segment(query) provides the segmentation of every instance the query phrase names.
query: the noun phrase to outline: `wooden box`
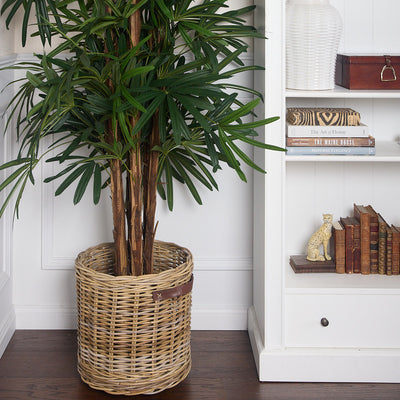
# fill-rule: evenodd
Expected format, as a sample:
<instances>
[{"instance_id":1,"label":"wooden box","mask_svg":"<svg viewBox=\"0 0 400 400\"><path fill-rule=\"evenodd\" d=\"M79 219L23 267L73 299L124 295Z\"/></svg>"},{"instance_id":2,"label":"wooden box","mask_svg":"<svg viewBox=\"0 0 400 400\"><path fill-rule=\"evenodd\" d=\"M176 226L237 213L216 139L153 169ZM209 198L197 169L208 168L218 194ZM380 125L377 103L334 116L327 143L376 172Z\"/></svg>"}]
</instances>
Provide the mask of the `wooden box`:
<instances>
[{"instance_id":1,"label":"wooden box","mask_svg":"<svg viewBox=\"0 0 400 400\"><path fill-rule=\"evenodd\" d=\"M383 89L400 89L400 55L360 55L338 54L337 57L335 81L337 85L350 89L370 89L374 90Z\"/></svg>"}]
</instances>

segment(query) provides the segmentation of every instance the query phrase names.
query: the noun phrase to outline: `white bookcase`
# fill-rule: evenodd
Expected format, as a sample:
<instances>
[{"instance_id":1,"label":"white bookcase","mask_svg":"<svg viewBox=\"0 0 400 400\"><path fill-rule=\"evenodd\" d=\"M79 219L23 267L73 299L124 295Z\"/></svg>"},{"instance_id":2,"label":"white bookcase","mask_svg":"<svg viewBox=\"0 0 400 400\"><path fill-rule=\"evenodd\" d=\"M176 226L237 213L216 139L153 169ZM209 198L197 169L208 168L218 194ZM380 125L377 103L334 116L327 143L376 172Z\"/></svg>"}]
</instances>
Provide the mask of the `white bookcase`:
<instances>
[{"instance_id":1,"label":"white bookcase","mask_svg":"<svg viewBox=\"0 0 400 400\"><path fill-rule=\"evenodd\" d=\"M400 382L400 276L320 274L295 274L288 263L290 255L305 253L308 238L322 224L322 213L332 213L335 220L352 214L353 203L373 205L389 223L400 226L400 122L400 91L351 91L338 87L330 91L297 91L285 89L285 0L254 0L258 6L255 16L255 24L264 31L269 40L257 42L255 49L255 62L265 65L266 71L255 76L255 87L264 92L265 104L259 115L281 115L281 120L266 127L264 141L285 147L285 108L292 106L350 107L360 111L362 122L371 127L371 133L376 139L376 156L289 156L275 152L256 152L255 157L268 171L266 175L255 174L254 188L254 301L249 313L248 327L260 381ZM344 30L339 51L349 53L400 54L400 25L397 20L400 10L399 0L330 0L340 13L344 23ZM321 318L326 318L330 324L325 327L321 325Z\"/></svg>"}]
</instances>

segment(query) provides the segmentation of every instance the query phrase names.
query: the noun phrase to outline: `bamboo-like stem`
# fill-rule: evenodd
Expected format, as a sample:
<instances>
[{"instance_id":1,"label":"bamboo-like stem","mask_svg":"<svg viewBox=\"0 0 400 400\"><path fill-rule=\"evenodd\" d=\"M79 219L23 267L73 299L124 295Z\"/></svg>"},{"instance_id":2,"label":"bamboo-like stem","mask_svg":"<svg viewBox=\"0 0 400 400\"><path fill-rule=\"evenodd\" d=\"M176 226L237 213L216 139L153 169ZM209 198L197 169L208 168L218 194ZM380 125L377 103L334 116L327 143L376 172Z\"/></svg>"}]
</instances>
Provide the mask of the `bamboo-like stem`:
<instances>
[{"instance_id":1,"label":"bamboo-like stem","mask_svg":"<svg viewBox=\"0 0 400 400\"><path fill-rule=\"evenodd\" d=\"M130 150L129 155L129 172L127 180L127 190L129 194L129 199L127 203L128 229L128 237L130 253L131 270L133 275L138 276L143 274L143 242L142 219L143 198L142 189L142 162L140 150L141 141L139 132L136 138L132 138L136 143L136 148ZM140 9L130 16L129 25L131 47L136 46L140 41L141 20L140 19ZM131 129L134 129L136 122L136 117L131 117ZM132 4L136 4L137 0L132 0Z\"/></svg>"},{"instance_id":2,"label":"bamboo-like stem","mask_svg":"<svg viewBox=\"0 0 400 400\"><path fill-rule=\"evenodd\" d=\"M128 237L130 253L131 270L133 275L138 276L143 274L143 251L142 228L142 199L141 182L142 178L140 149L136 150L130 150L129 159L129 164L130 172L128 175L128 187L129 199L127 203L128 215Z\"/></svg>"},{"instance_id":3,"label":"bamboo-like stem","mask_svg":"<svg viewBox=\"0 0 400 400\"><path fill-rule=\"evenodd\" d=\"M144 214L143 218L144 222L144 245L143 264L144 274L151 274L153 269L153 247L155 235L155 217L156 207L157 185L157 176L159 157L159 152L154 150L154 147L160 144L159 129L159 115L157 111L153 116L152 130L150 139L148 157L148 167L146 170L146 175L144 178L146 182L144 204Z\"/></svg>"},{"instance_id":4,"label":"bamboo-like stem","mask_svg":"<svg viewBox=\"0 0 400 400\"><path fill-rule=\"evenodd\" d=\"M113 235L115 247L115 257L114 274L117 276L130 274L130 270L128 260L128 255L126 239L125 207L121 160L112 159L110 162L111 175L110 180L112 206L113 220ZM107 142L113 146L114 141L119 141L118 125L113 126L112 120L107 120L106 127ZM112 79L110 77L107 81L107 85L111 93L114 91ZM107 6L107 12L111 15L111 9ZM105 51L106 53L110 51L105 44ZM106 63L111 62L107 57Z\"/></svg>"},{"instance_id":5,"label":"bamboo-like stem","mask_svg":"<svg viewBox=\"0 0 400 400\"><path fill-rule=\"evenodd\" d=\"M111 170L111 194L113 217L113 226L114 224L113 234L115 246L115 257L114 274L118 276L121 275L129 275L128 253L126 243L125 212L124 194L122 176L121 164L119 160L110 160ZM108 133L107 134L110 142L112 141L115 134L117 134L113 130L111 121L108 121L107 126Z\"/></svg>"}]
</instances>

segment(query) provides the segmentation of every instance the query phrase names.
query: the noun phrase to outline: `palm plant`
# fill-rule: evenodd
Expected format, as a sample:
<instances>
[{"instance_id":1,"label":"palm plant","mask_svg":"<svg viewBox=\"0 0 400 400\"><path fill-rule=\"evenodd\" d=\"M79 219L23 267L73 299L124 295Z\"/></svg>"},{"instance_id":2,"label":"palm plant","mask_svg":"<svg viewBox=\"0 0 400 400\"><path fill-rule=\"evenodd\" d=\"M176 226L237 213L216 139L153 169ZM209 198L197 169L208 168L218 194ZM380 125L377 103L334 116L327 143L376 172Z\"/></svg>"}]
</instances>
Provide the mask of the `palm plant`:
<instances>
[{"instance_id":1,"label":"palm plant","mask_svg":"<svg viewBox=\"0 0 400 400\"><path fill-rule=\"evenodd\" d=\"M262 68L258 66L245 66L240 57L248 50L247 39L263 37L242 18L255 7L251 6L227 11L227 0L115 0L7 0L0 11L7 14L6 23L8 28L19 8L23 8L22 43L26 43L28 23L33 7L36 12L34 36L39 36L43 44L57 42L48 53L35 54L37 61L16 64L10 68L26 70L26 78L16 81L21 85L9 105L10 115L8 122L16 122L16 136L20 143L18 156L0 167L13 170L0 185L0 190L11 187L0 212L0 216L9 202L14 198L16 214L27 182L34 182L33 170L42 159L60 164L60 171L44 181L62 180L54 195L59 195L75 183L74 204L78 203L88 188L92 188L94 203L98 203L103 188L111 188L115 251L115 275L138 275L152 273L152 251L155 233L155 212L157 192L173 208L174 182L185 184L198 204L202 201L195 185L200 184L211 190L219 188L213 174L224 164L234 169L240 178L245 181L242 163L264 173L240 147L241 143L272 150L283 150L256 140L256 129L275 120L274 118L245 122L261 99L261 94L253 89L231 83L231 78L242 72ZM238 98L239 91L254 95L254 100L244 104Z\"/></svg>"}]
</instances>

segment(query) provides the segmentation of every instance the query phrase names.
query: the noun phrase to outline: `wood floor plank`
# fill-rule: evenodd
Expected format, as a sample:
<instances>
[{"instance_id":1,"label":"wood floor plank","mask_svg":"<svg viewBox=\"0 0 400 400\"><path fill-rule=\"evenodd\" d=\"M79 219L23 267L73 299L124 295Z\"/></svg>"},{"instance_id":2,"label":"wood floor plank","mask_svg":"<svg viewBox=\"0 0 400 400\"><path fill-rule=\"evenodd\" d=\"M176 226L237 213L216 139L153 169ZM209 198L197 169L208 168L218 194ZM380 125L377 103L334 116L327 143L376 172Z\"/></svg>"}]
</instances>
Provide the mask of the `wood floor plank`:
<instances>
[{"instance_id":1,"label":"wood floor plank","mask_svg":"<svg viewBox=\"0 0 400 400\"><path fill-rule=\"evenodd\" d=\"M187 379L177 386L151 397L157 400L319 400L400 400L400 384L357 384L317 383L259 383L246 332L238 332L194 331L192 335L192 369ZM150 396L115 396L91 389L81 381L76 369L76 331L16 331L0 362L0 400L89 400L150 399Z\"/></svg>"}]
</instances>

